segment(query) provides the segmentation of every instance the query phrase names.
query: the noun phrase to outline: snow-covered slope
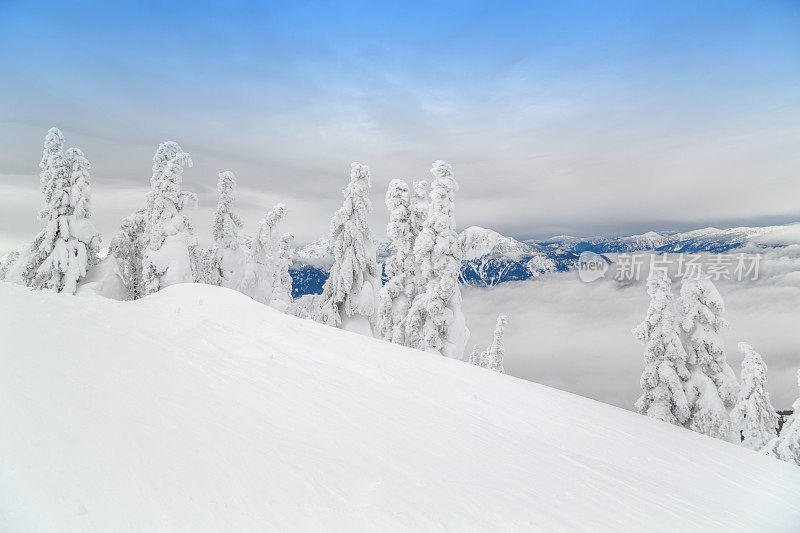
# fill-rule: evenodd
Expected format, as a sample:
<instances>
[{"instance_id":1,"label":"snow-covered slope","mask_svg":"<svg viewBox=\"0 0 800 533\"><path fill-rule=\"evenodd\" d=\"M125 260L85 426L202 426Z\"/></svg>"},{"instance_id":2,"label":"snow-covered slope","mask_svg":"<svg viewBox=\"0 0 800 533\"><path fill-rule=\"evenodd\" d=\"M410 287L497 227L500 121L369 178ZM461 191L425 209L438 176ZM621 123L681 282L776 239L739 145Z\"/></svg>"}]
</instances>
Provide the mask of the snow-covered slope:
<instances>
[{"instance_id":1,"label":"snow-covered slope","mask_svg":"<svg viewBox=\"0 0 800 533\"><path fill-rule=\"evenodd\" d=\"M137 302L117 302L94 296L73 297L0 284L0 532L341 531L793 531L800 522L800 469L748 450L593 401L461 363L283 315L234 291L202 285L177 285Z\"/></svg>"}]
</instances>

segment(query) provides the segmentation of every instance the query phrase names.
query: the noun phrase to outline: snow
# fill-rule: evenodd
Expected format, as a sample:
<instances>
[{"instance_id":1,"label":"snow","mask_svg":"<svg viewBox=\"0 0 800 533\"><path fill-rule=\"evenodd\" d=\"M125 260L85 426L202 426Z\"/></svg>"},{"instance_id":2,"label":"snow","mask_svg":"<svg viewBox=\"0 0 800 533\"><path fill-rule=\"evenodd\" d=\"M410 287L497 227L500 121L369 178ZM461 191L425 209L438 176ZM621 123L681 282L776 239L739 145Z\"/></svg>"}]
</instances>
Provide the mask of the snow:
<instances>
[{"instance_id":1,"label":"snow","mask_svg":"<svg viewBox=\"0 0 800 533\"><path fill-rule=\"evenodd\" d=\"M792 531L800 521L800 471L797 467L721 441L590 400L462 363L281 314L230 289L198 284L176 284L138 301L118 302L95 296L75 297L0 283L0 406L0 531L26 532L293 531L429 530L472 531Z\"/></svg>"}]
</instances>

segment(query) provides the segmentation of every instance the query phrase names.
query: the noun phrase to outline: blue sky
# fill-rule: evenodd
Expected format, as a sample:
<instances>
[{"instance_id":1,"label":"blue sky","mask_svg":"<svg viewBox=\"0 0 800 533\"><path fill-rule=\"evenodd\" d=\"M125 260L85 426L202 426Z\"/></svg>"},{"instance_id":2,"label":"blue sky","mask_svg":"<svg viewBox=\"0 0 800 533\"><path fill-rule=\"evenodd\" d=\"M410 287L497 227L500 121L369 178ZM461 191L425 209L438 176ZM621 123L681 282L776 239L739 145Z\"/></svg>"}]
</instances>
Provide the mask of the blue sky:
<instances>
[{"instance_id":1,"label":"blue sky","mask_svg":"<svg viewBox=\"0 0 800 533\"><path fill-rule=\"evenodd\" d=\"M560 233L587 234L800 220L800 3L793 1L731 2L341 2L111 2L0 2L0 214L0 250L36 232L37 167L43 135L52 124L61 128L70 144L82 148L94 165L95 209L103 232L109 236L122 216L140 206L154 148L163 139L178 140L197 163L185 176L186 188L199 192L198 227L211 214L217 172L230 169L240 178L241 209L252 223L276 201L286 201L297 237L307 241L324 234L353 159L370 164L375 179L375 225L386 224L381 192L391 178L424 178L433 159L449 160L461 185L457 207L458 225L481 224L521 237Z\"/></svg>"}]
</instances>

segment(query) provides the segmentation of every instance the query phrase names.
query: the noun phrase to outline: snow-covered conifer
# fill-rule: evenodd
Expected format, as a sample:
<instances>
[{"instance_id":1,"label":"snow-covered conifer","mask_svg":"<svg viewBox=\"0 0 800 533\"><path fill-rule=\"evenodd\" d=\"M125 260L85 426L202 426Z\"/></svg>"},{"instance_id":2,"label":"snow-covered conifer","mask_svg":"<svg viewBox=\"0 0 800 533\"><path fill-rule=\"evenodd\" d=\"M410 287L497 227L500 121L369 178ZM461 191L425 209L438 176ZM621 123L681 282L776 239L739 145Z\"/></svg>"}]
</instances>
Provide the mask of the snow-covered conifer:
<instances>
[{"instance_id":1,"label":"snow-covered conifer","mask_svg":"<svg viewBox=\"0 0 800 533\"><path fill-rule=\"evenodd\" d=\"M793 464L800 466L800 396L792 405L793 412L784 425L779 435L768 442L762 450L764 453ZM800 386L800 369L797 375L798 386Z\"/></svg>"},{"instance_id":2,"label":"snow-covered conifer","mask_svg":"<svg viewBox=\"0 0 800 533\"><path fill-rule=\"evenodd\" d=\"M218 187L218 203L214 215L212 230L213 244L210 249L204 251L201 260L204 281L211 284L224 286L230 288L238 288L241 284L244 273L245 253L240 247L239 236L239 229L243 226L243 222L233 210L234 192L236 181L235 175L228 170L219 174Z\"/></svg>"},{"instance_id":3,"label":"snow-covered conifer","mask_svg":"<svg viewBox=\"0 0 800 533\"><path fill-rule=\"evenodd\" d=\"M91 205L90 170L91 166L81 150L74 148L69 148L66 153L66 161L71 170L70 186L70 204L72 212L68 219L70 238L67 244L69 259L69 265L64 275L64 286L63 291L73 293L77 288L78 281L83 278L90 267L97 263L101 236L90 219L92 212Z\"/></svg>"},{"instance_id":4,"label":"snow-covered conifer","mask_svg":"<svg viewBox=\"0 0 800 533\"><path fill-rule=\"evenodd\" d=\"M698 275L683 278L681 286L680 304L681 312L681 327L685 333L685 348L687 355L688 367L692 376L686 385L687 395L690 401L692 414L688 427L701 433L723 439L730 439L731 427L728 412L736 404L739 386L734 373L727 363L720 331L727 323L722 316L724 309L724 303L718 291L707 276ZM708 386L709 379L713 383L713 387Z\"/></svg>"},{"instance_id":5,"label":"snow-covered conifer","mask_svg":"<svg viewBox=\"0 0 800 533\"><path fill-rule=\"evenodd\" d=\"M264 304L270 304L272 300L274 287L276 286L276 278L280 279L280 245L278 241L277 224L285 217L286 209L284 204L278 204L266 214L259 223L258 228L251 241L247 256L241 288L241 292Z\"/></svg>"},{"instance_id":6,"label":"snow-covered conifer","mask_svg":"<svg viewBox=\"0 0 800 533\"><path fill-rule=\"evenodd\" d=\"M289 270L292 264L293 260L292 242L294 237L293 233L285 233L280 238L278 244L278 253L276 265L276 272L273 279L273 287L270 305L283 312L286 312L292 302L292 278Z\"/></svg>"},{"instance_id":7,"label":"snow-covered conifer","mask_svg":"<svg viewBox=\"0 0 800 533\"><path fill-rule=\"evenodd\" d=\"M144 248L145 224L145 217L144 210L139 210L124 219L118 231L111 240L109 251L116 263L116 273L121 280L127 291L127 299L133 300L144 296L142 269L142 261Z\"/></svg>"},{"instance_id":8,"label":"snow-covered conifer","mask_svg":"<svg viewBox=\"0 0 800 533\"><path fill-rule=\"evenodd\" d=\"M473 346L470 353L467 357L466 362L473 365L479 366L483 366L481 360L481 355L477 344L473 344Z\"/></svg>"},{"instance_id":9,"label":"snow-covered conifer","mask_svg":"<svg viewBox=\"0 0 800 533\"><path fill-rule=\"evenodd\" d=\"M91 213L89 179L90 164L80 150L72 148L63 154L63 136L57 128L53 128L47 133L41 164L40 185L45 198L45 206L39 216L45 220L45 228L37 235L26 254L27 260L23 276L25 283L33 288L48 288L58 292L74 293L79 280L86 275L87 269L96 262L96 255L99 248L100 236L89 218Z\"/></svg>"},{"instance_id":10,"label":"snow-covered conifer","mask_svg":"<svg viewBox=\"0 0 800 533\"><path fill-rule=\"evenodd\" d=\"M412 247L422 230L429 211L428 194L428 182L425 180L418 180L413 183L413 194L411 195L410 212L410 220ZM414 270L407 281L408 293L410 296L410 301L419 294L424 293L426 286L426 280L422 276L420 265L416 263L416 258L412 255L414 262Z\"/></svg>"},{"instance_id":11,"label":"snow-covered conifer","mask_svg":"<svg viewBox=\"0 0 800 533\"><path fill-rule=\"evenodd\" d=\"M145 210L145 246L142 261L143 295L151 294L169 285L195 281L196 258L195 254L196 240L188 218L183 211L189 204L196 204L197 198L194 194L183 191L181 185L184 168L193 164L188 153L182 151L176 143L171 141L161 144L154 158L152 187Z\"/></svg>"},{"instance_id":12,"label":"snow-covered conifer","mask_svg":"<svg viewBox=\"0 0 800 533\"><path fill-rule=\"evenodd\" d=\"M753 450L761 450L769 440L776 437L778 421L776 412L770 401L769 394L766 389L766 375L767 367L759 354L748 344L741 341L738 345L739 350L744 356L741 373L741 386L739 392L738 401L731 413L731 418L735 429L740 432L742 445Z\"/></svg>"},{"instance_id":13,"label":"snow-covered conifer","mask_svg":"<svg viewBox=\"0 0 800 533\"><path fill-rule=\"evenodd\" d=\"M650 417L674 424L684 424L690 417L690 407L683 388L683 381L688 380L687 356L678 334L670 279L664 271L653 269L648 277L647 286L650 302L646 318L641 324L631 331L638 341L645 346L644 353L645 367L641 376L640 383L643 393L634 406L637 411Z\"/></svg>"},{"instance_id":14,"label":"snow-covered conifer","mask_svg":"<svg viewBox=\"0 0 800 533\"><path fill-rule=\"evenodd\" d=\"M435 161L431 170L435 177L431 185L429 210L421 231L415 240L414 251L415 260L420 270L417 282L425 285L425 292L415 297L406 319L407 344L420 349L438 352L448 357L462 359L469 334L461 307L461 294L458 285L458 279L461 262L461 250L459 238L455 230L454 199L458 186L453 176L451 166L442 161Z\"/></svg>"},{"instance_id":15,"label":"snow-covered conifer","mask_svg":"<svg viewBox=\"0 0 800 533\"><path fill-rule=\"evenodd\" d=\"M334 258L334 262L320 298L314 318L319 322L368 335L372 334L371 324L375 311L380 282L380 278L372 236L367 219L372 206L369 197L371 182L369 169L361 163L352 163L349 185L343 191L344 201L331 220L330 243Z\"/></svg>"},{"instance_id":16,"label":"snow-covered conifer","mask_svg":"<svg viewBox=\"0 0 800 533\"><path fill-rule=\"evenodd\" d=\"M422 230L426 219L428 215L429 206L428 201L428 182L424 180L413 181L413 193L411 197L410 208L410 222L413 236L416 237Z\"/></svg>"},{"instance_id":17,"label":"snow-covered conifer","mask_svg":"<svg viewBox=\"0 0 800 533\"><path fill-rule=\"evenodd\" d=\"M504 362L505 348L503 340L504 332L508 317L502 314L498 316L493 336L493 340L491 344L481 356L481 366L488 369L496 371L501 373L505 373L504 366Z\"/></svg>"},{"instance_id":18,"label":"snow-covered conifer","mask_svg":"<svg viewBox=\"0 0 800 533\"><path fill-rule=\"evenodd\" d=\"M0 264L0 280L4 280L6 276L11 269L17 262L20 256L20 251L13 251L6 255L5 259Z\"/></svg>"},{"instance_id":19,"label":"snow-covered conifer","mask_svg":"<svg viewBox=\"0 0 800 533\"><path fill-rule=\"evenodd\" d=\"M377 322L378 334L387 341L403 344L405 339L405 329L403 321L408 312L410 302L414 295L410 281L414 274L415 264L413 253L414 236L412 228L410 205L411 200L408 184L401 179L395 179L390 182L385 199L389 215L389 222L387 226L387 233L391 240L395 253L384 262L385 272L388 279L381 289L380 293Z\"/></svg>"}]
</instances>

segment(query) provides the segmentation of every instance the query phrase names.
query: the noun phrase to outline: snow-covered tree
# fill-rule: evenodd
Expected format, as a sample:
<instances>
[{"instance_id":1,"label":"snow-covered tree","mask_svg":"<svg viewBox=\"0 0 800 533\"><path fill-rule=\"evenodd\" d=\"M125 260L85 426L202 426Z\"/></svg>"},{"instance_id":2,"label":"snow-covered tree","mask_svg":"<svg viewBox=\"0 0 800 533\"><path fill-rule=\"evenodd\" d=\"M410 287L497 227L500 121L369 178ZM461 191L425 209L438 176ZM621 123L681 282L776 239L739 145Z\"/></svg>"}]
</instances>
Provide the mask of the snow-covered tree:
<instances>
[{"instance_id":1,"label":"snow-covered tree","mask_svg":"<svg viewBox=\"0 0 800 533\"><path fill-rule=\"evenodd\" d=\"M415 238L422 230L428 215L429 206L428 201L428 182L424 180L413 181L413 192L410 203L410 221L412 233Z\"/></svg>"},{"instance_id":2,"label":"snow-covered tree","mask_svg":"<svg viewBox=\"0 0 800 533\"><path fill-rule=\"evenodd\" d=\"M243 222L233 210L234 192L236 181L235 175L228 170L219 174L218 185L218 203L214 215L212 227L213 243L209 250L204 250L201 260L204 282L236 289L240 286L244 273L245 253L239 243L239 229L243 227Z\"/></svg>"},{"instance_id":3,"label":"snow-covered tree","mask_svg":"<svg viewBox=\"0 0 800 533\"><path fill-rule=\"evenodd\" d=\"M477 344L473 344L471 351L465 360L470 364L478 366L482 366L481 354Z\"/></svg>"},{"instance_id":4,"label":"snow-covered tree","mask_svg":"<svg viewBox=\"0 0 800 533\"><path fill-rule=\"evenodd\" d=\"M0 280L5 280L6 276L11 269L17 262L20 256L20 251L13 251L6 255L6 256L0 265Z\"/></svg>"},{"instance_id":5,"label":"snow-covered tree","mask_svg":"<svg viewBox=\"0 0 800 533\"><path fill-rule=\"evenodd\" d=\"M280 238L278 244L277 270L273 280L273 287L270 305L283 312L286 312L292 302L292 278L289 270L292 264L293 260L292 242L294 237L293 233L285 233Z\"/></svg>"},{"instance_id":6,"label":"snow-covered tree","mask_svg":"<svg viewBox=\"0 0 800 533\"><path fill-rule=\"evenodd\" d=\"M766 389L766 374L767 368L761 356L748 344L741 341L738 345L739 350L744 356L741 373L741 386L739 392L738 401L731 413L731 418L735 429L740 432L742 445L753 450L761 450L766 443L777 436L777 430L778 420L776 412L770 401L769 394Z\"/></svg>"},{"instance_id":7,"label":"snow-covered tree","mask_svg":"<svg viewBox=\"0 0 800 533\"><path fill-rule=\"evenodd\" d=\"M415 297L406 319L406 330L407 344L420 349L438 352L448 357L462 359L469 334L461 307L461 294L458 285L458 279L461 262L461 250L459 237L455 230L454 199L458 187L449 164L442 161L435 161L431 170L435 178L431 185L429 213L415 242L414 251L415 260L420 270L417 282L425 285L425 292Z\"/></svg>"},{"instance_id":8,"label":"snow-covered tree","mask_svg":"<svg viewBox=\"0 0 800 533\"><path fill-rule=\"evenodd\" d=\"M498 316L493 336L493 340L491 344L481 356L481 366L501 373L505 373L504 366L504 362L505 348L503 338L506 324L508 319L507 315L501 315Z\"/></svg>"},{"instance_id":9,"label":"snow-covered tree","mask_svg":"<svg viewBox=\"0 0 800 533\"><path fill-rule=\"evenodd\" d=\"M638 412L659 420L674 424L684 424L689 419L690 409L683 385L683 381L688 380L687 355L681 342L676 323L673 297L671 291L671 281L664 271L652 269L647 281L647 288L650 299L650 303L645 320L638 326L632 330L634 337L645 346L644 353L645 367L641 376L640 383L643 393L634 406Z\"/></svg>"},{"instance_id":10,"label":"snow-covered tree","mask_svg":"<svg viewBox=\"0 0 800 533\"><path fill-rule=\"evenodd\" d=\"M734 373L727 363L720 331L727 323L722 316L724 309L724 303L718 291L707 276L697 275L683 278L680 291L681 327L685 334L685 345L691 377L685 385L692 412L688 427L703 434L727 440L731 435L731 427L728 411L734 407L737 401L739 386ZM709 387L709 380L714 386Z\"/></svg>"},{"instance_id":11,"label":"snow-covered tree","mask_svg":"<svg viewBox=\"0 0 800 533\"><path fill-rule=\"evenodd\" d=\"M191 204L196 204L197 198L195 194L183 191L181 185L184 168L193 164L188 153L182 151L177 143L170 141L161 144L154 158L152 185L145 210L145 247L142 256L142 291L144 295L151 294L169 285L195 281L196 258L195 253L196 242L190 222L183 209Z\"/></svg>"},{"instance_id":12,"label":"snow-covered tree","mask_svg":"<svg viewBox=\"0 0 800 533\"><path fill-rule=\"evenodd\" d=\"M470 354L466 356L465 361L471 364L499 372L505 374L504 363L505 348L503 340L504 332L508 317L505 315L499 315L497 319L496 326L493 335L493 340L487 349L479 352L477 344L473 345Z\"/></svg>"},{"instance_id":13,"label":"snow-covered tree","mask_svg":"<svg viewBox=\"0 0 800 533\"><path fill-rule=\"evenodd\" d=\"M380 278L372 236L367 219L371 209L369 197L371 179L369 168L358 162L352 164L349 184L343 191L344 201L331 220L330 245L335 259L319 300L314 319L329 325L368 335L372 334L371 324L376 307L376 302L380 286Z\"/></svg>"},{"instance_id":14,"label":"snow-covered tree","mask_svg":"<svg viewBox=\"0 0 800 533\"><path fill-rule=\"evenodd\" d=\"M762 450L764 453L793 464L800 466L800 396L792 405L793 412L784 425L779 435L768 442ZM797 375L798 386L800 386L800 369Z\"/></svg>"},{"instance_id":15,"label":"snow-covered tree","mask_svg":"<svg viewBox=\"0 0 800 533\"><path fill-rule=\"evenodd\" d=\"M418 180L413 183L413 191L409 208L410 212L410 221L412 248L422 230L429 211L428 194L428 182L425 180ZM422 270L420 265L416 262L416 258L412 253L413 266L413 270L406 280L406 290L409 297L410 304L416 296L425 292L427 280L422 276ZM407 341L405 344L409 345Z\"/></svg>"},{"instance_id":16,"label":"snow-covered tree","mask_svg":"<svg viewBox=\"0 0 800 533\"><path fill-rule=\"evenodd\" d=\"M142 270L145 230L145 215L144 210L139 210L124 219L118 231L111 240L109 251L116 263L116 273L127 291L127 299L132 300L141 298L144 294Z\"/></svg>"},{"instance_id":17,"label":"snow-covered tree","mask_svg":"<svg viewBox=\"0 0 800 533\"><path fill-rule=\"evenodd\" d=\"M34 288L47 288L59 292L75 293L79 280L86 275L87 269L96 262L101 237L89 218L91 214L89 178L90 163L79 149L71 148L64 154L63 149L64 137L57 128L51 128L47 133L41 164L40 183L45 199L45 206L39 216L45 220L45 228L37 235L26 254L27 260L23 276L25 283Z\"/></svg>"},{"instance_id":18,"label":"snow-covered tree","mask_svg":"<svg viewBox=\"0 0 800 533\"><path fill-rule=\"evenodd\" d=\"M278 240L277 226L286 214L285 204L278 204L266 214L259 223L258 228L251 241L246 260L241 288L241 292L264 304L270 304L273 299L273 289L280 284L281 270L280 244Z\"/></svg>"},{"instance_id":19,"label":"snow-covered tree","mask_svg":"<svg viewBox=\"0 0 800 533\"><path fill-rule=\"evenodd\" d=\"M387 233L396 252L385 261L384 266L387 280L380 292L377 322L378 333L383 339L404 345L405 337L405 328L403 320L407 314L413 294L413 284L409 282L414 275L415 263L413 254L414 236L412 225L410 206L411 201L408 183L399 179L395 179L390 182L385 199L389 215L389 222L387 226Z\"/></svg>"}]
</instances>

